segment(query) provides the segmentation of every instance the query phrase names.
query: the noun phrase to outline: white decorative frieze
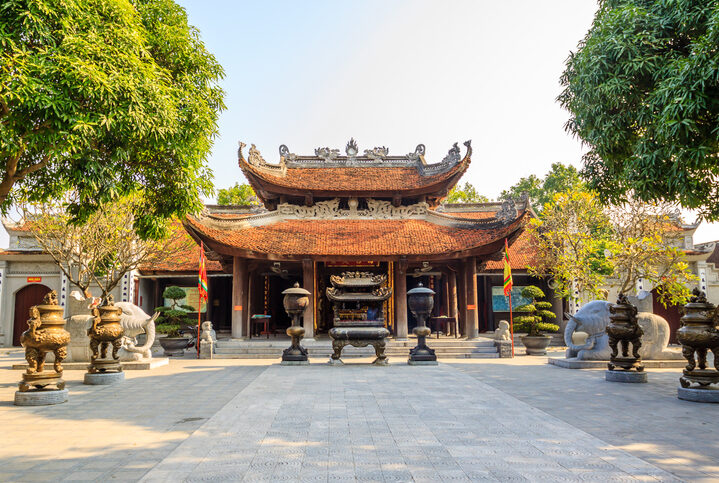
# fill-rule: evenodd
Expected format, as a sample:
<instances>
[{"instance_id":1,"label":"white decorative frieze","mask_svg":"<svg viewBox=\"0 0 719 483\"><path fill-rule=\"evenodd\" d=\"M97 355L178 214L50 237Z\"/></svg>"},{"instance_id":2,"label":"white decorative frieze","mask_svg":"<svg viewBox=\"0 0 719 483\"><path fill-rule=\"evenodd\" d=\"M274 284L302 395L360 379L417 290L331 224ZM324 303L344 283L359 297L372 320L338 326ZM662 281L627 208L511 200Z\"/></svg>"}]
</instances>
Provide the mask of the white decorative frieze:
<instances>
[{"instance_id":1,"label":"white decorative frieze","mask_svg":"<svg viewBox=\"0 0 719 483\"><path fill-rule=\"evenodd\" d=\"M367 199L367 209L358 209L356 200L350 200L348 209L341 209L339 197L332 200L316 202L313 206L303 206L291 204L280 204L277 208L278 213L285 217L292 217L302 219L326 219L349 218L394 219L403 219L418 216L422 216L428 213L429 207L427 203L422 202L407 206L394 207L390 201Z\"/></svg>"}]
</instances>

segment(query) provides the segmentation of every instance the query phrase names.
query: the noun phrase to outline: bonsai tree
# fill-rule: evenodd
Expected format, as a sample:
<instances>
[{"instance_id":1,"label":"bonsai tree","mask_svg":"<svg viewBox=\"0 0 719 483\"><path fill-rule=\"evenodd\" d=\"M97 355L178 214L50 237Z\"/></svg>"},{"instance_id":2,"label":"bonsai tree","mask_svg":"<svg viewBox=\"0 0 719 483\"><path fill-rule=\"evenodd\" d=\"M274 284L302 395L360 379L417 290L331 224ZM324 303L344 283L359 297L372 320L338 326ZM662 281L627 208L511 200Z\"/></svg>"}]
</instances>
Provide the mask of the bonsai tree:
<instances>
[{"instance_id":1,"label":"bonsai tree","mask_svg":"<svg viewBox=\"0 0 719 483\"><path fill-rule=\"evenodd\" d=\"M514 310L523 314L515 318L515 331L520 332L525 332L530 336L540 336L544 332L558 332L559 326L548 321L555 320L556 316L551 310L551 303L546 301L540 301L546 296L540 288L530 285L525 287L520 291L523 298L531 300L531 302L518 307Z\"/></svg>"},{"instance_id":2,"label":"bonsai tree","mask_svg":"<svg viewBox=\"0 0 719 483\"><path fill-rule=\"evenodd\" d=\"M170 338L180 337L182 330L193 325L193 321L188 316L188 314L195 311L194 307L187 305L179 305L178 301L186 298L186 293L182 288L175 286L168 286L163 293L163 297L172 301L170 306L165 306L157 307L155 310L160 313L156 321L156 328L157 332L165 334Z\"/></svg>"}]
</instances>

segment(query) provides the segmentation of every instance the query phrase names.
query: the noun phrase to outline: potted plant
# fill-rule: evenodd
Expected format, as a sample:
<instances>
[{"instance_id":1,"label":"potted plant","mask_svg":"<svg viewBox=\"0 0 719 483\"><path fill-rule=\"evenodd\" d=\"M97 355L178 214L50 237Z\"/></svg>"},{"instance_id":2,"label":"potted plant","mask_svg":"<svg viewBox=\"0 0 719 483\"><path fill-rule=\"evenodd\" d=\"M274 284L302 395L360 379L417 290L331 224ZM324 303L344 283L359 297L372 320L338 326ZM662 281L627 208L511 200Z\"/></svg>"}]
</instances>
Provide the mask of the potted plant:
<instances>
[{"instance_id":1,"label":"potted plant","mask_svg":"<svg viewBox=\"0 0 719 483\"><path fill-rule=\"evenodd\" d=\"M540 288L532 285L524 287L521 291L521 296L531 302L520 306L514 309L522 314L515 318L515 331L528 333L521 340L525 347L527 355L546 355L546 350L551 340L551 336L544 335L543 332L558 332L559 326L550 322L556 318L555 314L549 310L552 303L540 300L546 296Z\"/></svg>"},{"instance_id":2,"label":"potted plant","mask_svg":"<svg viewBox=\"0 0 719 483\"><path fill-rule=\"evenodd\" d=\"M161 334L165 334L165 337L159 338L160 345L163 347L165 356L180 356L184 354L184 349L192 346L192 339L184 336L183 331L191 331L193 322L188 316L188 314L195 311L194 307L187 305L180 305L178 301L186 298L186 293L182 288L175 286L168 286L163 293L163 298L171 300L170 306L157 307L155 310L160 313L156 322L156 331Z\"/></svg>"}]
</instances>

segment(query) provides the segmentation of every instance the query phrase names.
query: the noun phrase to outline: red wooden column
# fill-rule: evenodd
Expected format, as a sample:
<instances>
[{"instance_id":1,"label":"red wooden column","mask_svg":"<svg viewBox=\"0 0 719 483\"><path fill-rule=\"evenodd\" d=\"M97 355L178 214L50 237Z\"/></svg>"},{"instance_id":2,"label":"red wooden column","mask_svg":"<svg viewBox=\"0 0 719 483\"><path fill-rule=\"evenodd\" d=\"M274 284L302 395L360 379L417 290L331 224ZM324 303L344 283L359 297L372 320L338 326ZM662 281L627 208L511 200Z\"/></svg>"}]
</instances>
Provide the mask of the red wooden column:
<instances>
[{"instance_id":1,"label":"red wooden column","mask_svg":"<svg viewBox=\"0 0 719 483\"><path fill-rule=\"evenodd\" d=\"M406 281L407 259L400 259L395 265L394 298L395 296L395 338L401 340L406 340L408 335L407 297Z\"/></svg>"},{"instance_id":2,"label":"red wooden column","mask_svg":"<svg viewBox=\"0 0 719 483\"><path fill-rule=\"evenodd\" d=\"M243 304L247 291L247 263L246 259L234 256L233 259L232 299L232 328L231 332L233 338L243 338L246 334L244 327L244 319L245 307Z\"/></svg>"},{"instance_id":3,"label":"red wooden column","mask_svg":"<svg viewBox=\"0 0 719 483\"><path fill-rule=\"evenodd\" d=\"M478 314L477 279L476 259L471 257L466 260L466 285L467 291L466 302L467 318L465 326L466 335L468 339L474 339L478 337Z\"/></svg>"},{"instance_id":4,"label":"red wooden column","mask_svg":"<svg viewBox=\"0 0 719 483\"><path fill-rule=\"evenodd\" d=\"M466 272L464 263L460 263L458 272L456 276L457 290L457 302L458 304L457 315L459 323L460 333L466 336L466 319L467 321L466 312Z\"/></svg>"},{"instance_id":5,"label":"red wooden column","mask_svg":"<svg viewBox=\"0 0 719 483\"><path fill-rule=\"evenodd\" d=\"M457 278L455 272L451 270L447 271L448 285L448 316L457 319L458 315L457 298Z\"/></svg>"},{"instance_id":6,"label":"red wooden column","mask_svg":"<svg viewBox=\"0 0 719 483\"><path fill-rule=\"evenodd\" d=\"M305 330L304 339L314 339L314 301L315 297L314 288L315 276L314 261L310 259L303 259L302 263L303 269L303 288L310 292L309 303L303 315L303 326Z\"/></svg>"}]
</instances>

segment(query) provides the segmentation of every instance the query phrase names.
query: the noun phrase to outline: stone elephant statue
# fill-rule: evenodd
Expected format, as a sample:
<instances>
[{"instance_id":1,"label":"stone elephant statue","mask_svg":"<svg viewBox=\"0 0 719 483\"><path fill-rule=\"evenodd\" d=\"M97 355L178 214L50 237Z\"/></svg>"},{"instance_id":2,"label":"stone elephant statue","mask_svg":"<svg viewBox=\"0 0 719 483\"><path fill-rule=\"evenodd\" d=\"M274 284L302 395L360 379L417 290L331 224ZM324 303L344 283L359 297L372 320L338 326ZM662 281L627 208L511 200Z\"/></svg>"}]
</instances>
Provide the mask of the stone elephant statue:
<instances>
[{"instance_id":1,"label":"stone elephant statue","mask_svg":"<svg viewBox=\"0 0 719 483\"><path fill-rule=\"evenodd\" d=\"M609 301L597 300L586 304L574 315L565 314L569 319L564 332L564 341L568 348L566 357L581 360L609 360L611 352L608 335L606 329L610 322ZM637 316L639 325L643 330L642 345L639 352L642 359L651 360L682 359L681 352L667 349L670 335L670 328L665 319L655 314L640 311ZM575 343L573 337L579 331L587 334L586 342L580 345Z\"/></svg>"},{"instance_id":2,"label":"stone elephant statue","mask_svg":"<svg viewBox=\"0 0 719 483\"><path fill-rule=\"evenodd\" d=\"M132 361L152 358L151 348L155 340L155 320L159 314L150 317L139 307L128 302L116 302L115 306L123 309L120 322L124 330L121 347L118 353L120 361ZM69 300L70 316L67 320L66 328L71 333L71 340L68 346L68 362L89 362L91 354L90 347L90 340L87 334L87 329L91 326L93 317L89 308L100 301L96 298L83 296L79 291L72 291ZM147 335L145 343L141 346L137 346L136 336L143 333Z\"/></svg>"}]
</instances>

